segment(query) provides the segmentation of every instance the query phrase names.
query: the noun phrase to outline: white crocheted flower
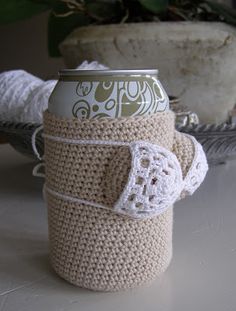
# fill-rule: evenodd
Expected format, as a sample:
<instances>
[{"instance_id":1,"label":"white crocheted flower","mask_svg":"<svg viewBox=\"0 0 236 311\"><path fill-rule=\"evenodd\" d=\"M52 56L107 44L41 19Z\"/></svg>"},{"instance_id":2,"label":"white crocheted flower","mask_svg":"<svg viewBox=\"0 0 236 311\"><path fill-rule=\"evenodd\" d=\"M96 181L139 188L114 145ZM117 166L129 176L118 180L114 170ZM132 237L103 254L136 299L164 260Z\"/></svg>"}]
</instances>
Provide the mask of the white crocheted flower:
<instances>
[{"instance_id":1,"label":"white crocheted flower","mask_svg":"<svg viewBox=\"0 0 236 311\"><path fill-rule=\"evenodd\" d=\"M179 162L174 154L166 149L160 146L143 141L137 141L130 144L131 159L131 167L127 183L124 189L114 207L114 211L131 216L135 218L146 218L155 216L162 213L177 200L183 188L183 181L181 168Z\"/></svg>"},{"instance_id":2,"label":"white crocheted flower","mask_svg":"<svg viewBox=\"0 0 236 311\"><path fill-rule=\"evenodd\" d=\"M129 148L131 155L131 166L127 182L117 201L112 209L107 206L93 202L59 193L47 186L46 185L45 190L62 199L109 210L138 219L144 219L156 216L166 211L176 201L187 194L190 195L197 189L204 179L208 168L206 157L202 147L193 136L187 135L192 141L194 148L194 157L189 170L183 181L183 178L180 163L174 153L158 145L143 141L125 142L94 140L80 140L68 139L44 134L45 138L59 142L84 145L88 144L93 145L102 145L125 146Z\"/></svg>"}]
</instances>

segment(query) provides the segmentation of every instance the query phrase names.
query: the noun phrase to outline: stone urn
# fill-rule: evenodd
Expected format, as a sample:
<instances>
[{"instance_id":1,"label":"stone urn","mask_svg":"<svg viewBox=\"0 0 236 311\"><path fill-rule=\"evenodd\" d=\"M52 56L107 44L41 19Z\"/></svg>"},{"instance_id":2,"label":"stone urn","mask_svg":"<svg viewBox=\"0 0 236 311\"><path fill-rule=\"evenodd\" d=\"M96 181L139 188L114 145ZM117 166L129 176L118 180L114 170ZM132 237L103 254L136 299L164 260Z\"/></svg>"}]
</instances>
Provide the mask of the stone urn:
<instances>
[{"instance_id":1,"label":"stone urn","mask_svg":"<svg viewBox=\"0 0 236 311\"><path fill-rule=\"evenodd\" d=\"M235 81L236 73L235 61L236 57L236 28L223 23L207 22L155 22L151 23L117 24L81 27L72 32L60 45L60 49L66 64L70 68L74 68L85 59L91 61L96 60L112 68L120 69L129 68L159 68L159 77L168 93L180 97L183 104L199 115L201 122L210 123L218 123L223 122L227 119L229 111L233 108L236 101L236 85Z\"/></svg>"}]
</instances>

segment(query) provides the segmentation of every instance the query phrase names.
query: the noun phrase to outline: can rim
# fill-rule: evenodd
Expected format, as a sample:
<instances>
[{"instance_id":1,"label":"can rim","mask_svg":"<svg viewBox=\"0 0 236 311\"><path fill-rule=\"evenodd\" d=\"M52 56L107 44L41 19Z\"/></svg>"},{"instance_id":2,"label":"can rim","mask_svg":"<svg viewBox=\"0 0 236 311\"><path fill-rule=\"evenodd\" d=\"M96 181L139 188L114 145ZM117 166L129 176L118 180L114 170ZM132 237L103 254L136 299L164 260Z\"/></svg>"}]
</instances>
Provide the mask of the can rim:
<instances>
[{"instance_id":1,"label":"can rim","mask_svg":"<svg viewBox=\"0 0 236 311\"><path fill-rule=\"evenodd\" d=\"M153 75L158 75L158 70L156 69L134 69L128 70L130 69L114 70L88 70L68 69L63 69L58 71L59 76L92 76L94 75L107 76L117 75L116 76L122 75L120 76L127 75Z\"/></svg>"}]
</instances>

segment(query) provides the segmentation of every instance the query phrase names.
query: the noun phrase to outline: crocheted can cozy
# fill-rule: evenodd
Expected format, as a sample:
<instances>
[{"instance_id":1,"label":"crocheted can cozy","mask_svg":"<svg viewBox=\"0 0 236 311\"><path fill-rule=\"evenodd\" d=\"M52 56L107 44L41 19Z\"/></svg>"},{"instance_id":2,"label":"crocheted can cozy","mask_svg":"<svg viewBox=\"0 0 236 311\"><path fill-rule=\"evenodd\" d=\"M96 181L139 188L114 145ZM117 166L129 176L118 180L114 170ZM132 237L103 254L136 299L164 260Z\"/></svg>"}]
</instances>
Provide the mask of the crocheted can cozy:
<instances>
[{"instance_id":1,"label":"crocheted can cozy","mask_svg":"<svg viewBox=\"0 0 236 311\"><path fill-rule=\"evenodd\" d=\"M173 212L171 207L160 215L149 219L138 220L116 214L112 211L65 200L48 192L47 197L51 264L57 273L66 280L79 286L95 290L110 291L122 290L138 286L151 281L168 267L172 255L172 226ZM69 196L105 205L112 208L127 180L130 167L130 154L128 148L123 146L79 145L50 140L45 137L46 184L56 192ZM183 167L183 175L187 170L193 155L193 147L189 141L189 151L183 155L184 149L178 139L174 141L176 134L174 128L174 114L171 112L157 113L151 116L114 119L86 120L71 120L59 118L46 111L44 115L44 134L68 139L99 140L107 140L129 142L140 140L145 140L175 151Z\"/></svg>"}]
</instances>

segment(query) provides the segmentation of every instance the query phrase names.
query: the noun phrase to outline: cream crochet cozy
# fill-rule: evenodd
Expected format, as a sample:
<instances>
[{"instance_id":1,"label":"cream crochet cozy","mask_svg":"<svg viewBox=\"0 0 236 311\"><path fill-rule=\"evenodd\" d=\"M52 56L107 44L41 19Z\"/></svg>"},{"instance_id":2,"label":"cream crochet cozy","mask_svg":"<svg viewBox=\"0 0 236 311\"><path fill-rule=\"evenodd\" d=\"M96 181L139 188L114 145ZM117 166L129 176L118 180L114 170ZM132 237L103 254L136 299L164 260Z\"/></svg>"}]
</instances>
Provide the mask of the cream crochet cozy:
<instances>
[{"instance_id":1,"label":"cream crochet cozy","mask_svg":"<svg viewBox=\"0 0 236 311\"><path fill-rule=\"evenodd\" d=\"M70 282L76 285L96 290L114 291L134 287L151 281L167 268L172 255L172 224L173 220L172 205L177 199L193 193L205 177L207 165L201 146L191 137L176 132L174 128L174 116L172 112L157 113L151 116L115 119L85 120L70 120L59 118L46 111L44 118L46 180L46 196L48 208L50 248L50 256L53 267L57 273Z\"/></svg>"}]
</instances>

